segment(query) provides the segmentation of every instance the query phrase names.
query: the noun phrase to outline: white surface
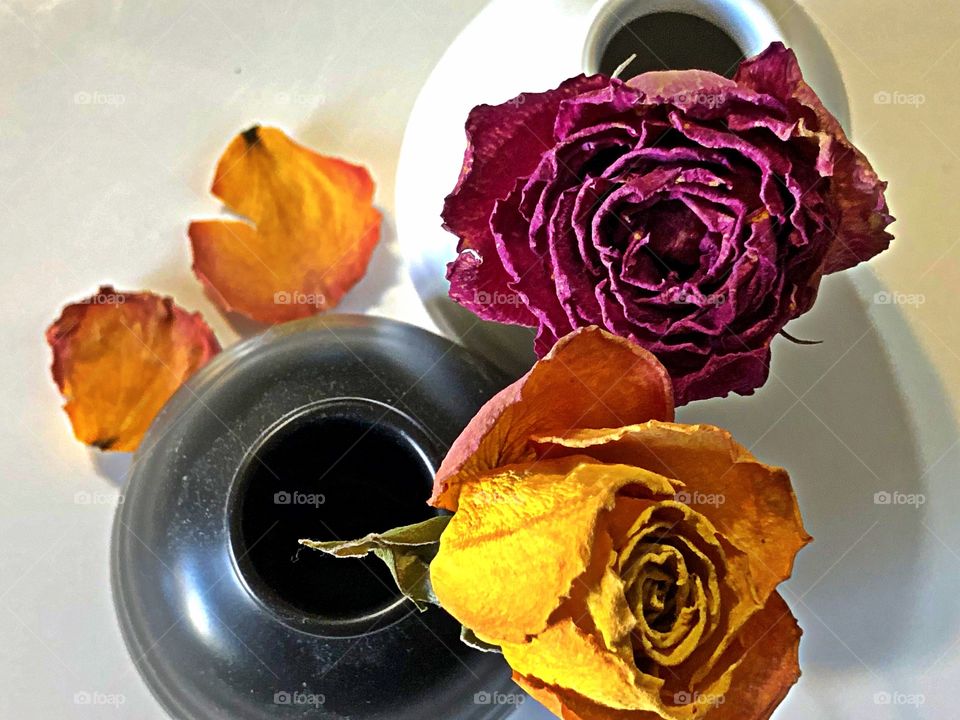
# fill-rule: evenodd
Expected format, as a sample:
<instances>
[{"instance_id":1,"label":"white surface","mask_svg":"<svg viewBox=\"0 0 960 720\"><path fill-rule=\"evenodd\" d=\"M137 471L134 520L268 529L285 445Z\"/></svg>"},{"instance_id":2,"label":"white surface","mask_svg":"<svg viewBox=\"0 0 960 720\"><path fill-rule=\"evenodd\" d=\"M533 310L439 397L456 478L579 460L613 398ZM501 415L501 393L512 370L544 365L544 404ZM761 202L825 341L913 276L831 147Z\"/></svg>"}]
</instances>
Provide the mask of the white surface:
<instances>
[{"instance_id":1,"label":"white surface","mask_svg":"<svg viewBox=\"0 0 960 720\"><path fill-rule=\"evenodd\" d=\"M309 145L368 164L379 182L378 201L388 213L387 240L377 252L369 275L344 302L342 310L375 312L430 326L390 235L394 172L406 116L433 63L483 1L410 0L294 3L167 2L156 4L68 0L0 4L0 46L5 69L0 78L0 211L3 233L0 309L6 351L0 357L4 421L0 428L0 718L163 718L126 655L113 616L107 579L113 479L123 476L122 459L101 459L73 441L48 374L49 354L41 335L64 302L90 294L100 281L172 294L186 308L202 310L225 345L237 336L191 275L185 229L190 218L215 212L219 204L206 193L216 158L231 135L255 121L280 124ZM803 4L823 28L845 76L857 141L892 183L888 198L898 219L894 249L847 279L831 279L816 310L790 330L828 340L816 349L778 345L774 379L756 398L698 405L687 416L728 425L764 459L791 467L815 544L804 552L787 596L807 631L802 654L806 675L777 718L871 718L954 717L953 689L960 680L960 524L956 523L960 458L954 414L960 407L960 328L954 312L960 279L960 208L954 199L960 176L956 123L960 108L960 8L948 1L913 3L813 0ZM479 103L558 83L562 73L547 54L528 50L505 73L500 97L472 97ZM532 33L543 41L580 33L581 2L550 2L553 33ZM474 62L494 73L520 24L507 21ZM875 507L871 493L881 489L926 493L929 502L920 509ZM882 288L925 296L921 306L875 305L869 300ZM925 694L925 705L874 705L874 692ZM876 92L923 93L923 105L876 105ZM98 693L97 701L124 700L120 708L75 703L76 693ZM522 711L529 719L539 715L531 703Z\"/></svg>"}]
</instances>

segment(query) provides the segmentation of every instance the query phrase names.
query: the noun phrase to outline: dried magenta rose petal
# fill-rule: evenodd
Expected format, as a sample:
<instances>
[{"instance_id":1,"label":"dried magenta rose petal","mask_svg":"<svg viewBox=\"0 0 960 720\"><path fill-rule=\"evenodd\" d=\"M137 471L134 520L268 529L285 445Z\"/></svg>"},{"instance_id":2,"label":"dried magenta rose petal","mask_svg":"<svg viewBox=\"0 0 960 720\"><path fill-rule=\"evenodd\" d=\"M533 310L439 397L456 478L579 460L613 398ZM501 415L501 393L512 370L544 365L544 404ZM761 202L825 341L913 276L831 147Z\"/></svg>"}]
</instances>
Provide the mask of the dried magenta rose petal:
<instances>
[{"instance_id":1,"label":"dried magenta rose petal","mask_svg":"<svg viewBox=\"0 0 960 720\"><path fill-rule=\"evenodd\" d=\"M483 319L536 327L536 353L542 358L559 339L580 328L596 324L651 351L670 373L678 406L697 399L751 393L767 381L772 343L787 323L812 308L822 276L852 267L884 250L892 240L884 183L802 77L794 53L776 42L760 54L743 62L733 80L702 70L649 72L625 81L601 75L573 78L553 90L493 106L479 105L467 117L467 147L461 174L443 209L443 225L458 237L458 256L448 265L449 297Z\"/></svg>"},{"instance_id":2,"label":"dried magenta rose petal","mask_svg":"<svg viewBox=\"0 0 960 720\"><path fill-rule=\"evenodd\" d=\"M235 137L220 159L211 192L245 220L212 220L192 222L188 229L194 257L193 270L220 306L261 322L274 323L309 316L336 306L346 292L363 277L380 235L381 214L373 206L374 184L366 168L319 154L291 140L279 129L255 126Z\"/></svg>"},{"instance_id":3,"label":"dried magenta rose petal","mask_svg":"<svg viewBox=\"0 0 960 720\"><path fill-rule=\"evenodd\" d=\"M65 307L61 315L47 330L46 339L53 352L52 375L66 401L65 407L77 439L103 450L132 451L136 449L154 417L183 382L218 352L220 347L212 331L198 313L190 313L175 305L172 299L147 292L125 293L104 285L92 297Z\"/></svg>"}]
</instances>

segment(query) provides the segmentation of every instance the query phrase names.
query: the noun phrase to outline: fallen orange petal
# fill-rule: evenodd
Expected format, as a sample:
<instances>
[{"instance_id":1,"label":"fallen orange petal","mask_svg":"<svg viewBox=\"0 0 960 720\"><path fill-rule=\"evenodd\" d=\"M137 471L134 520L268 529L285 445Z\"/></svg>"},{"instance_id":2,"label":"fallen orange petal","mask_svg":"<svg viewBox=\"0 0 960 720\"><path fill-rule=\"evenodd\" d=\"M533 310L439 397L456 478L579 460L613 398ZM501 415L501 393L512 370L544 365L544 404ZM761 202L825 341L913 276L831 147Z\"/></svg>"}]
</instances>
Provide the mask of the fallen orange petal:
<instances>
[{"instance_id":1,"label":"fallen orange petal","mask_svg":"<svg viewBox=\"0 0 960 720\"><path fill-rule=\"evenodd\" d=\"M184 381L219 351L220 347L213 333L198 313L189 313L175 305L171 298L148 293L123 293L104 285L90 298L67 306L47 331L46 338L53 352L52 375L66 401L65 407L77 439L104 450L127 451L135 450L156 414Z\"/></svg>"},{"instance_id":2,"label":"fallen orange petal","mask_svg":"<svg viewBox=\"0 0 960 720\"><path fill-rule=\"evenodd\" d=\"M530 446L531 436L566 432L574 428L609 428L652 420L673 420L673 395L668 373L652 354L635 344L595 327L587 327L567 335L523 377L499 393L482 407L448 452L436 476L430 504L456 511L460 484L496 467L532 459L534 454Z\"/></svg>"},{"instance_id":3,"label":"fallen orange petal","mask_svg":"<svg viewBox=\"0 0 960 720\"><path fill-rule=\"evenodd\" d=\"M192 222L189 229L194 259L193 270L224 310L238 312L260 322L273 323L306 317L336 306L342 298L364 275L380 234L381 214L373 206L374 183L365 168L335 158L323 156L291 140L279 129L255 126L233 138L218 164L211 192L245 220L213 220Z\"/></svg>"}]
</instances>

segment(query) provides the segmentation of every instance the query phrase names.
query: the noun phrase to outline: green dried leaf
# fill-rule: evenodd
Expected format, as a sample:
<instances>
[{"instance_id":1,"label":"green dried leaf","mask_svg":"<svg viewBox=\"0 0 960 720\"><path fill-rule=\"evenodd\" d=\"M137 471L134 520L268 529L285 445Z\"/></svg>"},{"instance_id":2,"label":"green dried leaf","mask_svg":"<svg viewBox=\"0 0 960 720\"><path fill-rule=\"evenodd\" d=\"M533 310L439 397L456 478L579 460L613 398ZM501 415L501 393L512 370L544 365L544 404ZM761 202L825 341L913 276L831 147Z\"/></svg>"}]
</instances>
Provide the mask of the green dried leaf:
<instances>
[{"instance_id":1,"label":"green dried leaf","mask_svg":"<svg viewBox=\"0 0 960 720\"><path fill-rule=\"evenodd\" d=\"M450 520L450 516L437 516L417 524L396 528L380 533L372 533L360 539L354 540L317 541L306 539L299 540L301 545L341 558L362 557L372 552L387 565L400 591L413 602L420 611L425 611L430 604L440 606L431 586L429 567L439 548L440 537Z\"/></svg>"}]
</instances>

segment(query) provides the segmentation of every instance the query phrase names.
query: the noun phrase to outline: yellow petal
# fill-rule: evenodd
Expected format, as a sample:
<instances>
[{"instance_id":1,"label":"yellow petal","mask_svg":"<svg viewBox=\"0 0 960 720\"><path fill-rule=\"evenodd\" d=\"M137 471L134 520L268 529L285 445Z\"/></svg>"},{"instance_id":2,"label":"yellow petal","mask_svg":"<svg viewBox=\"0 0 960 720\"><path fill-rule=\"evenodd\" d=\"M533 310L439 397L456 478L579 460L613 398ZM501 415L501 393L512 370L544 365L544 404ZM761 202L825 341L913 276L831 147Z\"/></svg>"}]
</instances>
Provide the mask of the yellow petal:
<instances>
[{"instance_id":1,"label":"yellow petal","mask_svg":"<svg viewBox=\"0 0 960 720\"><path fill-rule=\"evenodd\" d=\"M546 629L551 612L572 592L572 586L591 564L599 514L613 505L617 491L629 485L649 495L671 495L675 488L667 479L641 469L619 465L606 465L573 456L566 458L506 467L461 486L460 507L441 537L440 550L431 565L432 586L443 607L484 641L496 643L521 641Z\"/></svg>"},{"instance_id":2,"label":"yellow petal","mask_svg":"<svg viewBox=\"0 0 960 720\"><path fill-rule=\"evenodd\" d=\"M617 554L611 550L607 554L609 560L599 583L587 586L586 608L594 627L602 640L606 649L620 655L627 660L632 660L632 645L630 641L631 634L638 621L627 600L623 581L615 568Z\"/></svg>"},{"instance_id":3,"label":"yellow petal","mask_svg":"<svg viewBox=\"0 0 960 720\"><path fill-rule=\"evenodd\" d=\"M638 672L633 664L602 647L594 637L584 632L569 618L552 625L544 632L525 643L507 643L502 646L505 659L518 674L536 679L545 684L567 689L606 707L622 710L642 710L663 715L666 709L660 699L660 690L664 681Z\"/></svg>"},{"instance_id":4,"label":"yellow petal","mask_svg":"<svg viewBox=\"0 0 960 720\"><path fill-rule=\"evenodd\" d=\"M764 601L779 583L791 575L795 554L811 540L804 528L788 474L784 469L763 464L733 439L727 431L707 425L685 425L653 421L642 424L604 430L581 429L537 438L542 452L555 456L560 453L586 454L602 462L632 464L683 482L682 496L689 498L695 509L709 519L721 534L746 555L752 580L759 600Z\"/></svg>"}]
</instances>

